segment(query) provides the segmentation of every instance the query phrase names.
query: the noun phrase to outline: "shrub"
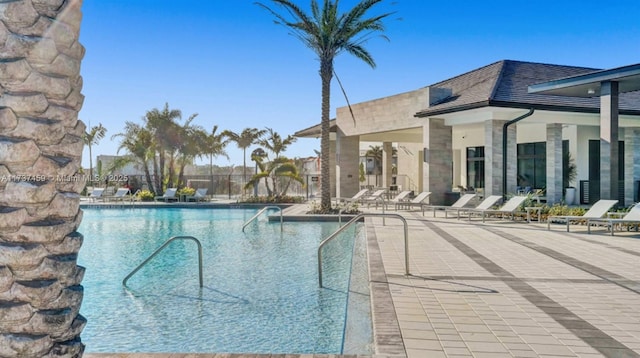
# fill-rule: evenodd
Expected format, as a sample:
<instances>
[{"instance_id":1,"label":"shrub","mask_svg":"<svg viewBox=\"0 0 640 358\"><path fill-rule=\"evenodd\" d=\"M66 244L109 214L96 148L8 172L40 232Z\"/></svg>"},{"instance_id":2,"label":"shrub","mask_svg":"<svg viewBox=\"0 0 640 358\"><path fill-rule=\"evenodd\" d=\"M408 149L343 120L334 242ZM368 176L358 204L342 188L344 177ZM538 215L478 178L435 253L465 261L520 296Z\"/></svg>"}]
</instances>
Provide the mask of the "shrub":
<instances>
[{"instance_id":1,"label":"shrub","mask_svg":"<svg viewBox=\"0 0 640 358\"><path fill-rule=\"evenodd\" d=\"M304 202L304 198L297 196L289 196L285 195L283 196L252 196L244 199L243 202L248 203L258 203L262 204L277 203L300 203Z\"/></svg>"},{"instance_id":2,"label":"shrub","mask_svg":"<svg viewBox=\"0 0 640 358\"><path fill-rule=\"evenodd\" d=\"M140 201L153 201L155 197L154 193L148 190L142 190L138 192L137 196Z\"/></svg>"},{"instance_id":3,"label":"shrub","mask_svg":"<svg viewBox=\"0 0 640 358\"><path fill-rule=\"evenodd\" d=\"M177 195L181 195L192 196L195 194L196 190L195 188L185 187L183 188L182 188L177 191Z\"/></svg>"},{"instance_id":4,"label":"shrub","mask_svg":"<svg viewBox=\"0 0 640 358\"><path fill-rule=\"evenodd\" d=\"M339 214L340 212L344 214L360 214L358 202L353 202L339 203L333 206L328 210L322 210L319 202L315 201L309 202L309 210L306 214Z\"/></svg>"}]
</instances>

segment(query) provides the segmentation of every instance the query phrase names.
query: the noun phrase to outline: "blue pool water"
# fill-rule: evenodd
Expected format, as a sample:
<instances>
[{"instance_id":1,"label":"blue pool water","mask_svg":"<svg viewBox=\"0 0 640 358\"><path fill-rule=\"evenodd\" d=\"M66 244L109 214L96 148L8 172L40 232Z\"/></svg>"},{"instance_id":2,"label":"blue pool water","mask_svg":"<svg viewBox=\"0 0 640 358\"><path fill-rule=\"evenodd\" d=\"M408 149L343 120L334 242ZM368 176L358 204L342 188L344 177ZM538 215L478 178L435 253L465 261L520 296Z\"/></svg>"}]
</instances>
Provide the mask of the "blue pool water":
<instances>
[{"instance_id":1,"label":"blue pool water","mask_svg":"<svg viewBox=\"0 0 640 358\"><path fill-rule=\"evenodd\" d=\"M83 282L85 293L81 313L89 321L81 336L88 352L200 352L261 353L341 353L354 237L359 229L348 230L324 248L324 289L317 288L317 250L319 243L338 228L338 223L284 223L284 234L280 230L280 222L267 222L265 216L242 231L242 224L255 214L256 210L228 209L131 208L127 209L84 209L84 217L79 230L86 238L77 261L87 268ZM196 244L191 241L175 241L128 281L128 289L123 289L122 279L169 238L177 235L192 235L202 241L204 257L204 288L199 288Z\"/></svg>"}]
</instances>

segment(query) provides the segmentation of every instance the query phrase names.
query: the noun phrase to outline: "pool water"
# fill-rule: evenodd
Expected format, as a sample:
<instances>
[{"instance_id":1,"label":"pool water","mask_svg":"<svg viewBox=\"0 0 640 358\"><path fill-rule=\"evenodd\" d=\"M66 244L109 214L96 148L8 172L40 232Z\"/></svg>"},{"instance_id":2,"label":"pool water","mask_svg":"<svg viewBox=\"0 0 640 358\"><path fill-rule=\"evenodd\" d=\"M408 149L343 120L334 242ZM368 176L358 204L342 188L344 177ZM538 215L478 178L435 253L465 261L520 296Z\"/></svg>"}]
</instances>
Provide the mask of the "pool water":
<instances>
[{"instance_id":1,"label":"pool water","mask_svg":"<svg viewBox=\"0 0 640 358\"><path fill-rule=\"evenodd\" d=\"M318 288L317 265L317 248L319 243L338 228L338 223L284 223L282 234L279 222L268 222L264 216L241 232L243 223L255 214L257 210L231 209L127 208L123 209L84 209L84 217L79 231L86 237L77 261L87 268L83 283L85 291L81 314L89 320L81 336L88 352L185 352L266 353L341 353L343 340L354 236L363 234L357 226L348 230L326 246L323 252L324 288ZM196 244L192 241L182 240L175 241L128 280L128 290L122 287L122 279L169 238L178 234L197 237L203 245L204 287L199 288Z\"/></svg>"}]
</instances>

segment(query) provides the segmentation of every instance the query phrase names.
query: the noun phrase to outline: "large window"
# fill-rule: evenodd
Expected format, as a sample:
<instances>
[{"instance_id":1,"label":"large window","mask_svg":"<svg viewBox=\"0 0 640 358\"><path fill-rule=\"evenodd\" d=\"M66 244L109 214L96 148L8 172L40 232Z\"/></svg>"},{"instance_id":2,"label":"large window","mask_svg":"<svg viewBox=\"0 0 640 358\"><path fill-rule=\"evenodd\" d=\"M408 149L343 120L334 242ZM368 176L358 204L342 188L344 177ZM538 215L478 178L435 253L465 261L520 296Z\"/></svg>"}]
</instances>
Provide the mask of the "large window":
<instances>
[{"instance_id":1,"label":"large window","mask_svg":"<svg viewBox=\"0 0 640 358\"><path fill-rule=\"evenodd\" d=\"M485 155L483 145L478 147L468 147L466 151L467 163L467 185L469 189L484 188L485 184L485 164L484 160Z\"/></svg>"},{"instance_id":2,"label":"large window","mask_svg":"<svg viewBox=\"0 0 640 358\"><path fill-rule=\"evenodd\" d=\"M535 143L523 143L517 145L517 184L520 188L525 189L543 188L546 187L546 142L537 142Z\"/></svg>"}]
</instances>

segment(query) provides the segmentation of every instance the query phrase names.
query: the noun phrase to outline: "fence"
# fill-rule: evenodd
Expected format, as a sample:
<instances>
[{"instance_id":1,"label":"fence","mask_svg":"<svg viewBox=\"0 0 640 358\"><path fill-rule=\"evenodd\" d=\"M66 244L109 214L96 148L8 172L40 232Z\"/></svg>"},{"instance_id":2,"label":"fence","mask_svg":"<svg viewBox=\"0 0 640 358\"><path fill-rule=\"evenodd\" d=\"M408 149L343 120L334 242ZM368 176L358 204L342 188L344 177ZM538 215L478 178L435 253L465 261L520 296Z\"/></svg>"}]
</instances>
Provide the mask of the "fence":
<instances>
[{"instance_id":1,"label":"fence","mask_svg":"<svg viewBox=\"0 0 640 358\"><path fill-rule=\"evenodd\" d=\"M244 189L245 183L249 181L251 175L244 176L240 174L232 174L230 175L218 174L212 175L184 175L184 181L185 185L196 189L203 188L207 188L207 194L213 198L228 199L238 199L243 197L256 196L267 196L268 192L264 179L257 186L252 188ZM288 185L285 195L303 197L309 200L320 196L320 175L304 175L304 184L285 178L280 178L277 183L276 192L281 192ZM129 176L129 184L132 188L132 192L139 190L150 190L144 175ZM152 174L151 181L155 184L155 178ZM270 182L269 186L273 189L273 183Z\"/></svg>"}]
</instances>

